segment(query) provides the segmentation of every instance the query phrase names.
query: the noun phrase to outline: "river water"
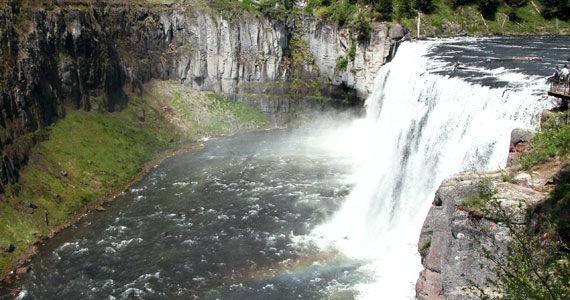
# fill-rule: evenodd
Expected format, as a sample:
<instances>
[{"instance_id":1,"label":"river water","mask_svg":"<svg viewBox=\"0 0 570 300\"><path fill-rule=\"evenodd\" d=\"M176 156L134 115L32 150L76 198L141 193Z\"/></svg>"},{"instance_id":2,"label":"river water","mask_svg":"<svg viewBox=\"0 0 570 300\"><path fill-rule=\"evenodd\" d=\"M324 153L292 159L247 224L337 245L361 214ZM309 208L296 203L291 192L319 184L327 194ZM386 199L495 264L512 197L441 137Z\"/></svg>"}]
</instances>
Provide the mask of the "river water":
<instances>
[{"instance_id":1,"label":"river water","mask_svg":"<svg viewBox=\"0 0 570 300\"><path fill-rule=\"evenodd\" d=\"M436 189L445 177L465 169L486 170L505 167L510 131L515 127L533 128L541 110L555 104L544 95L547 85L544 78L568 49L557 45L569 44L566 37L503 37L498 38L464 38L408 42L401 45L394 60L379 71L372 96L366 101L367 117L360 119L349 119L343 116L330 116L300 129L265 131L207 140L203 149L167 159L100 213L93 213L46 244L32 261L31 272L14 286L24 289L18 299L414 299L414 282L421 268L416 244L422 224Z\"/></svg>"}]
</instances>

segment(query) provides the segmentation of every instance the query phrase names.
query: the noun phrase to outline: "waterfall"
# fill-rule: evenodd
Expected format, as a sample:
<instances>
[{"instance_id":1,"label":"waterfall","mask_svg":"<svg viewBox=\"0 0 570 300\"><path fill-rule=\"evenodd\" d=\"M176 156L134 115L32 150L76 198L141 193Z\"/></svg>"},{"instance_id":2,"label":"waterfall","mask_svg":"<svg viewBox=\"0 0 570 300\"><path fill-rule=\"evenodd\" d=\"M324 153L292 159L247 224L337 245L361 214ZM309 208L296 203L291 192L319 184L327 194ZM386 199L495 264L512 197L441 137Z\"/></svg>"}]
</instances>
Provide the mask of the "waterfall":
<instances>
[{"instance_id":1,"label":"waterfall","mask_svg":"<svg viewBox=\"0 0 570 300\"><path fill-rule=\"evenodd\" d=\"M439 41L418 41L403 43L393 61L381 68L376 78L373 92L366 101L367 116L336 135L341 142L355 158L355 173L350 179L353 187L339 211L333 216L331 221L315 229L314 235L331 242L347 256L369 262L362 267L364 272L372 270L373 282L358 286L361 299L413 299L415 282L421 267L417 243L422 224L438 187L445 178L463 170L483 171L504 168L507 158L511 131L515 128L534 128L537 115L549 103L536 94L546 88L544 81L506 69L482 70L489 76L511 78L517 82L505 88L493 88L451 76L452 66L436 60L429 60L426 55Z\"/></svg>"}]
</instances>

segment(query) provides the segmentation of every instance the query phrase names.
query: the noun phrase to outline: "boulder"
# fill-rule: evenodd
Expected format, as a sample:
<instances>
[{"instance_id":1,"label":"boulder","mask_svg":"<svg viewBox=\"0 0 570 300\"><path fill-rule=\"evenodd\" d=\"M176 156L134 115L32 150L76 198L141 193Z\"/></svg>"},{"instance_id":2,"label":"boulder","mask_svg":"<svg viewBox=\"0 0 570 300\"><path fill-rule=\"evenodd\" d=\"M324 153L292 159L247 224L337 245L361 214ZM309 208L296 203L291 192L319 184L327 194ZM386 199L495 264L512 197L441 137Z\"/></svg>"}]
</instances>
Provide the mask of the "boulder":
<instances>
[{"instance_id":1,"label":"boulder","mask_svg":"<svg viewBox=\"0 0 570 300\"><path fill-rule=\"evenodd\" d=\"M522 150L528 145L535 134L533 131L528 130L524 129L517 128L512 130L508 157L506 167L515 167L520 165L520 159Z\"/></svg>"},{"instance_id":2,"label":"boulder","mask_svg":"<svg viewBox=\"0 0 570 300\"><path fill-rule=\"evenodd\" d=\"M522 150L521 143L527 144L529 143L535 134L533 131L528 130L524 129L516 128L516 129L512 130L511 134L510 147L510 152L521 152L519 151Z\"/></svg>"},{"instance_id":3,"label":"boulder","mask_svg":"<svg viewBox=\"0 0 570 300\"><path fill-rule=\"evenodd\" d=\"M388 35L391 39L398 40L402 39L406 34L406 32L404 28L399 24L394 24L390 27Z\"/></svg>"}]
</instances>

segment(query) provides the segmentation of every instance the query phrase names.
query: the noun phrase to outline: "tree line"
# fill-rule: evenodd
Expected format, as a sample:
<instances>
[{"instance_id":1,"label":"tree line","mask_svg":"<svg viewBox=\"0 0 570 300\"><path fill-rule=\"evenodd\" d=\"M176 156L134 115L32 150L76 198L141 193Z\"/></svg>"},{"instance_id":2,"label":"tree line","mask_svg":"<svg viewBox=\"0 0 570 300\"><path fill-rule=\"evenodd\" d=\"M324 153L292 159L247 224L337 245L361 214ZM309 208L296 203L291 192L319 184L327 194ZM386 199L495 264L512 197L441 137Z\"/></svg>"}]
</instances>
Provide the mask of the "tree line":
<instances>
[{"instance_id":1,"label":"tree line","mask_svg":"<svg viewBox=\"0 0 570 300\"><path fill-rule=\"evenodd\" d=\"M437 8L437 2L433 0L345 0L341 1L323 0L308 0L305 10L312 13L318 10L324 12L325 17L329 17L334 21L341 23L346 22L348 18L354 14L358 7L364 7L370 10L367 14L374 19L380 21L389 21L395 18L410 18L416 16L418 12L429 14L434 12ZM483 16L488 19L493 19L498 7L502 4L509 6L514 18L514 10L527 5L531 0L444 0L442 5L447 5L455 9L462 6L469 5L476 5ZM562 20L569 20L570 16L570 0L538 0L542 7L541 13L543 17L547 19L558 18ZM288 9L293 9L295 5L295 0L265 0L261 2L272 2L277 3Z\"/></svg>"}]
</instances>

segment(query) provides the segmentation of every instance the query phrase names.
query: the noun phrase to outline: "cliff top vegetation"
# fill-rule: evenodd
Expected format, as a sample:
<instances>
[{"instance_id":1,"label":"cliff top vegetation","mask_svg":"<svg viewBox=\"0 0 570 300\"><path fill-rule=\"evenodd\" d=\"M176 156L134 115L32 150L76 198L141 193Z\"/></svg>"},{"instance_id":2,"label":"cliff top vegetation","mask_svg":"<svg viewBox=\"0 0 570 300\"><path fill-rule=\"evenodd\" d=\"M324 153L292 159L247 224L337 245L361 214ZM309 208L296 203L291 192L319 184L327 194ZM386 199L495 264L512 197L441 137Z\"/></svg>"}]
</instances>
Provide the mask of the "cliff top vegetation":
<instances>
[{"instance_id":1,"label":"cliff top vegetation","mask_svg":"<svg viewBox=\"0 0 570 300\"><path fill-rule=\"evenodd\" d=\"M542 34L570 34L570 5L569 1L549 0L344 0L340 1L320 0L308 0L306 4L301 7L295 0L198 0L195 1L225 9L237 8L258 11L273 19L283 20L287 14L310 14L320 19L336 23L340 26L347 26L355 30L361 39L367 37L370 33L372 24L376 22L385 22L390 26L391 22L401 23L410 31L412 35L416 36L418 13L421 20L420 36L463 35Z\"/></svg>"},{"instance_id":2,"label":"cliff top vegetation","mask_svg":"<svg viewBox=\"0 0 570 300\"><path fill-rule=\"evenodd\" d=\"M0 7L16 6L20 9L39 8L68 7L79 8L94 5L179 5L206 6L221 11L244 12L256 12L274 20L284 22L289 14L310 14L320 19L337 23L340 26L347 26L355 30L360 38L367 38L374 22L386 22L389 27L392 21L405 26L413 36L417 36L418 13L421 21L420 36L469 35L537 34L570 34L570 5L569 1L551 0L344 0L340 1L320 0L309 0L303 5L294 0L126 0L1 0Z\"/></svg>"},{"instance_id":3,"label":"cliff top vegetation","mask_svg":"<svg viewBox=\"0 0 570 300\"><path fill-rule=\"evenodd\" d=\"M420 36L431 36L469 34L478 35L529 33L533 34L544 33L568 33L570 12L570 5L568 1L544 0L344 0L339 2L324 0L309 0L304 10L318 17L359 28L365 28L367 23L380 21L389 22L395 21L407 27L416 36L417 19L419 13L421 22Z\"/></svg>"}]
</instances>

